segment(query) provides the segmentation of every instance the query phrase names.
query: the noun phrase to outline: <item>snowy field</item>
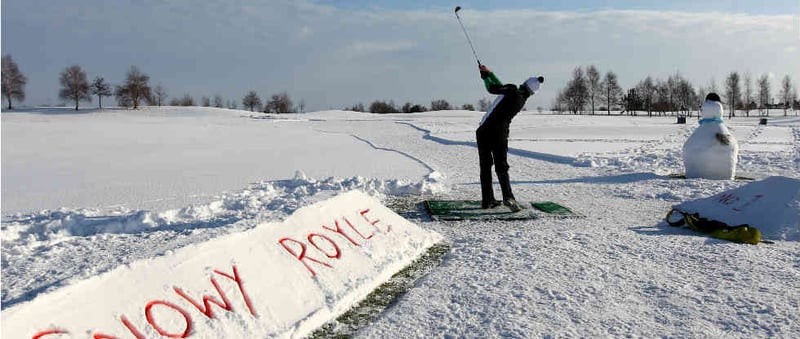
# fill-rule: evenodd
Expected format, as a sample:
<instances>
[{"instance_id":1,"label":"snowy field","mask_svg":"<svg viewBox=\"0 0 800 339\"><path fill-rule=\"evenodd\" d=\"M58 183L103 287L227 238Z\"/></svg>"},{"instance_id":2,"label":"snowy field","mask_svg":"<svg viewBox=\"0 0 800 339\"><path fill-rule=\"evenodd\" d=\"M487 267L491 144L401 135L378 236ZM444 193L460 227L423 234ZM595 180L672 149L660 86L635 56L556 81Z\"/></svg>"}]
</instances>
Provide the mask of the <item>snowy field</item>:
<instances>
[{"instance_id":1,"label":"snowy field","mask_svg":"<svg viewBox=\"0 0 800 339\"><path fill-rule=\"evenodd\" d=\"M405 214L411 222L443 235L452 248L442 263L357 336L365 338L406 337L771 337L794 338L800 334L800 232L797 228L764 235L775 244L743 245L702 237L688 230L669 227L661 220L672 206L744 185L748 182L669 179L668 174L683 172L680 147L697 125L695 118L680 126L674 117L573 116L521 112L512 124L509 156L511 181L518 200L553 200L588 216L583 219L540 220L505 222L434 222L417 213ZM474 132L482 112L452 111L382 115L336 111L286 115L274 115L206 108L147 108L140 110L73 111L54 108L2 113L2 305L3 311L126 264L155 258L190 245L249 230L263 222L284 220L299 208L357 188L389 204L432 198L478 199L480 190ZM800 117L774 112L767 126L759 125L756 117L725 120L741 147L738 174L759 179L776 175L800 179Z\"/></svg>"}]
</instances>

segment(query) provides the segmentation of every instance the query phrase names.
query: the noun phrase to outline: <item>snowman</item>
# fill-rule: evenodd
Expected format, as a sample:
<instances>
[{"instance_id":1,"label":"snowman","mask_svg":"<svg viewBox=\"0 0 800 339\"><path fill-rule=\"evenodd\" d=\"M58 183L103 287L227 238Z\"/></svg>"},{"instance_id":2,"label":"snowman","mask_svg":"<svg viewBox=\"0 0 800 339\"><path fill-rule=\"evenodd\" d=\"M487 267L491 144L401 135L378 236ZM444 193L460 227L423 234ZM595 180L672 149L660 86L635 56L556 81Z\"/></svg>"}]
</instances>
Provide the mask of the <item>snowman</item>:
<instances>
[{"instance_id":1,"label":"snowman","mask_svg":"<svg viewBox=\"0 0 800 339\"><path fill-rule=\"evenodd\" d=\"M687 178L700 178L722 180L730 180L735 178L735 173L738 156L738 144L722 121L723 109L720 98L716 93L709 93L706 97L701 108L701 116L700 125L687 140L683 147L683 158Z\"/></svg>"}]
</instances>

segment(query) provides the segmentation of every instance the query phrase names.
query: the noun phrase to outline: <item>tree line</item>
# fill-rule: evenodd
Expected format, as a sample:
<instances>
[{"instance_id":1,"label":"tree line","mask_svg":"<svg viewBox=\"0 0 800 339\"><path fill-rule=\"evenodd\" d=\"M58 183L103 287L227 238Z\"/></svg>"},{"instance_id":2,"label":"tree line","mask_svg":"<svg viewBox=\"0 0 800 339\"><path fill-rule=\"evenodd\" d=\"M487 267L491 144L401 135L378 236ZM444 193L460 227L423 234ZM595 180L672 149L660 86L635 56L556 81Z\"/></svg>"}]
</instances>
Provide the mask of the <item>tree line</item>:
<instances>
[{"instance_id":1,"label":"tree line","mask_svg":"<svg viewBox=\"0 0 800 339\"><path fill-rule=\"evenodd\" d=\"M72 65L64 69L59 75L60 88L58 98L73 103L76 111L80 108L80 102L91 101L94 95L98 98L98 107L102 108L103 98L114 96L119 106L136 109L143 104L158 106L166 105L175 106L198 106L194 98L188 94L174 98L167 102L168 94L166 88L160 84L154 87L150 86L150 77L135 66L131 66L126 73L123 83L115 86L108 83L103 77L97 76L90 83L85 72L79 65ZM2 60L2 95L7 101L7 109L13 109L12 100L21 101L25 99L25 87L28 78L20 71L18 66L10 55L3 55ZM262 110L266 113L291 113L302 112L305 108L305 103L302 99L296 106L287 93L275 94L263 105L255 91L250 91L243 98L241 102L243 106L252 110ZM220 94L213 97L202 96L199 106L210 107L237 109L237 102L233 100L224 100Z\"/></svg>"},{"instance_id":2,"label":"tree line","mask_svg":"<svg viewBox=\"0 0 800 339\"><path fill-rule=\"evenodd\" d=\"M699 106L706 93L715 92L722 95L730 117L735 116L737 109L749 116L751 111L758 111L760 115L769 115L769 109L783 109L785 116L789 108L800 109L796 88L788 74L782 79L776 103L771 91L770 77L765 73L754 80L750 73L731 72L726 78L721 92L713 79L708 87L696 87L678 72L664 79L658 79L648 76L626 91L619 85L617 73L608 70L603 76L594 65L575 68L566 86L558 91L552 111L576 114L604 112L608 115L613 111L631 115L645 112L650 116L672 114L691 115ZM194 98L188 94L166 101L168 97L166 89L160 84L151 89L150 77L135 66L130 67L122 84L114 86L98 76L89 82L85 72L78 64L66 68L60 73L59 82L61 86L57 97L74 103L76 111L81 101L91 101L93 95L98 97L98 107L102 108L103 97L115 96L118 106L136 108L143 103L156 106L197 106ZM249 90L240 101L244 109L269 113L296 113L305 111L305 101L301 99L297 106L286 92L273 95L264 102L255 90ZM378 113L410 113L430 111L451 110L456 108L444 99L432 100L429 107L409 102L399 106L392 101L377 100L365 107L362 102L342 109L352 111ZM9 54L2 57L2 95L6 98L8 109L12 109L12 100L23 101L25 97L24 89L27 79ZM237 100L224 100L219 94L212 97L203 96L199 104L205 107L237 109ZM478 100L477 111L487 111L491 103L486 97ZM476 111L476 106L465 104L459 109Z\"/></svg>"},{"instance_id":3,"label":"tree line","mask_svg":"<svg viewBox=\"0 0 800 339\"><path fill-rule=\"evenodd\" d=\"M90 83L85 72L78 64L64 69L59 78L60 85L59 98L73 103L76 110L80 108L80 102L92 100L92 95L98 98L98 107L102 108L103 98L114 96L119 106L137 108L143 103L156 106L168 105L173 106L198 106L237 109L238 103L234 100L224 100L220 94L212 97L203 96L199 103L188 94L173 98L167 102L168 96L166 89L160 84L152 89L150 85L150 77L134 65L129 69L122 84L114 86L106 82L104 78L98 76ZM243 109L268 113L290 113L303 112L305 108L305 100L300 100L297 106L286 92L272 95L268 100L263 100L255 90L249 90L240 101ZM443 99L431 100L429 106L408 102L399 107L392 100L376 100L365 107L362 102L342 109L360 112L383 113L411 113L457 109L454 105ZM25 96L24 89L27 80L9 54L2 58L3 95L8 101L8 109L12 109L12 100L23 101ZM491 105L489 99L483 98L478 101L477 111L487 111ZM471 104L463 104L459 109L476 111L476 107Z\"/></svg>"},{"instance_id":4,"label":"tree line","mask_svg":"<svg viewBox=\"0 0 800 339\"><path fill-rule=\"evenodd\" d=\"M800 103L798 99L797 90L788 74L782 79L777 97L773 97L769 75L763 74L754 80L750 73L731 72L725 79L722 90L718 89L714 80L706 87L700 86L696 87L678 72L664 79L659 79L648 76L626 91L619 85L617 75L612 71L607 71L602 77L596 66L590 65L585 68L579 66L573 70L571 78L563 89L558 91L553 107L554 111L576 114L604 112L608 115L613 111L636 116L640 112L646 112L648 116L674 114L691 116L698 108L707 93L714 92L720 94L727 109L729 118L736 116L736 111L742 111L749 117L751 111L756 111L762 116L769 115L769 109L783 109L786 116L789 109L800 110Z\"/></svg>"},{"instance_id":5,"label":"tree line","mask_svg":"<svg viewBox=\"0 0 800 339\"><path fill-rule=\"evenodd\" d=\"M198 104L193 97L188 94L166 101L168 97L167 91L160 83L153 88L150 84L150 77L135 66L130 67L122 84L114 86L105 81L103 77L95 77L90 83L85 72L78 64L64 68L59 77L60 89L58 95L60 99L74 103L75 110L79 110L81 102L92 100L92 95L98 98L98 107L102 108L103 98L114 96L119 106L136 109L142 104L157 106L167 105L174 106L197 106ZM301 100L296 104L286 92L272 95L269 99L264 101L255 90L249 90L240 101L245 109L267 113L296 113L305 111L305 101ZM396 106L393 101L376 100L366 108L360 103L343 109L353 111L379 113L410 113L456 109L443 98L430 102L430 109L425 106L408 102L401 106ZM2 57L2 94L7 98L8 110L12 109L12 100L23 101L25 97L24 89L27 79L9 54ZM237 109L237 102L233 100L224 100L220 94L213 97L202 96L199 105L206 107ZM478 104L481 111L489 108L488 99L481 99ZM475 110L475 106L466 103L460 109L467 110Z\"/></svg>"},{"instance_id":6,"label":"tree line","mask_svg":"<svg viewBox=\"0 0 800 339\"><path fill-rule=\"evenodd\" d=\"M99 76L89 82L85 71L77 64L66 68L60 73L59 82L61 87L58 94L59 98L74 103L75 110L79 110L80 102L91 101L94 94L98 100L98 107L102 108L103 97L115 96L118 106L136 109L143 103L155 106L169 105L174 106L197 106L198 104L193 97L188 94L173 98L167 103L168 93L160 83L153 89L150 84L150 77L135 66L130 67L122 84L114 86L106 82L104 78ZM268 100L264 101L255 90L249 90L240 101L245 109L267 113L296 113L305 111L305 101L301 100L296 105L286 92L272 95ZM9 54L2 57L2 93L7 99L8 109L12 109L12 100L23 101L25 96L24 87L27 80ZM422 105L407 103L398 108L392 101L377 100L369 105L368 110L361 103L343 109L363 112L368 111L374 113L405 113L424 112L430 109ZM203 96L199 104L206 107L237 109L237 102L233 100L224 100L220 94L213 97ZM451 110L455 108L445 100L440 99L431 101L430 110ZM482 110L488 109L488 100L482 99L479 103ZM467 104L460 108L466 110L475 110L475 106Z\"/></svg>"},{"instance_id":7,"label":"tree line","mask_svg":"<svg viewBox=\"0 0 800 339\"><path fill-rule=\"evenodd\" d=\"M453 110L458 108L447 101L443 99L431 100L430 108L423 105L407 102L401 106L397 106L392 100L374 100L367 108L361 103L346 107L343 110L359 112L384 113L414 113L432 111ZM476 111L475 105L469 104L465 104L459 107L462 110ZM482 103L483 103L485 99L479 102L479 109L483 109ZM484 107L488 110L488 104Z\"/></svg>"}]
</instances>

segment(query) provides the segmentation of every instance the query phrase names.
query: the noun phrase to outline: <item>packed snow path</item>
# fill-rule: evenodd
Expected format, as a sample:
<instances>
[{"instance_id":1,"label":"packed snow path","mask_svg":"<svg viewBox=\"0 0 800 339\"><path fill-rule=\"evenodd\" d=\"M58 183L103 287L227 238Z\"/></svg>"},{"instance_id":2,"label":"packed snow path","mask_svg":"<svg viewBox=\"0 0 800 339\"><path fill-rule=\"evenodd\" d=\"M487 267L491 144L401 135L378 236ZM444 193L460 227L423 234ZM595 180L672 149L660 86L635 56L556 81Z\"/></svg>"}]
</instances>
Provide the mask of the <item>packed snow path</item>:
<instances>
[{"instance_id":1,"label":"packed snow path","mask_svg":"<svg viewBox=\"0 0 800 339\"><path fill-rule=\"evenodd\" d=\"M697 124L676 125L673 118L538 115L524 112L512 124L509 162L513 188L519 200L553 200L587 215L586 219L538 220L519 222L433 222L411 209L406 215L414 222L445 235L453 245L442 266L430 273L375 323L359 332L361 337L409 336L413 337L450 336L688 336L791 337L800 332L800 242L796 229L772 245L746 246L705 238L683 229L671 228L660 221L672 205L740 186L745 182L668 179L667 174L682 172L680 147ZM34 298L40 293L136 260L149 258L189 244L249 228L262 221L283 219L296 208L350 189L361 189L387 200L418 200L433 196L456 199L476 199L479 193L477 153L472 140L480 113L460 111L416 114L378 115L334 111L253 119L243 112L221 118L195 118L189 123L247 125L256 124L274 134L271 146L286 142L281 133L321 136L306 140L304 147L322 149L324 141L337 140L340 149L326 148L326 152L356 153L373 160L371 172L397 174L383 177L359 176L364 163L350 161L350 174L311 178L303 173L348 172L340 167L332 169L329 155L315 162L305 158L313 155L285 153L278 147L262 147L252 156L252 163L280 159L301 171L294 178L269 174L249 186L229 187L227 192L209 191L195 203L156 210L100 206L3 213L3 307ZM727 123L742 146L739 173L760 178L775 174L797 178L800 171L800 118L772 118L769 126L757 126L758 119L735 119ZM35 118L3 115L4 202L12 198L5 195L7 162L15 162L4 154L10 140L21 147L27 138L5 129L9 121L23 125ZM166 114L151 113L149 125L176 119ZM232 139L231 144L219 143L220 148L237 149L241 140ZM183 166L190 172L193 164L169 164Z\"/></svg>"}]
</instances>

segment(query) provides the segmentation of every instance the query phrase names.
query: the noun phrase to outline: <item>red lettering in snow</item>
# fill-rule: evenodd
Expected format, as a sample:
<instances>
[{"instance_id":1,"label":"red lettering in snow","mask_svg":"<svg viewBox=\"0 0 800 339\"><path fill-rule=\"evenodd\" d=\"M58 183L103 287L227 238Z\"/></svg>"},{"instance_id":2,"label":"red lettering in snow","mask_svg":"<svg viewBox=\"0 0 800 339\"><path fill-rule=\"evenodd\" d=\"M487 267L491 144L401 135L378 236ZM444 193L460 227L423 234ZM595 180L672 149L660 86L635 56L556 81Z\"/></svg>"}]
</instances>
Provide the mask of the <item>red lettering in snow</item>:
<instances>
[{"instance_id":1,"label":"red lettering in snow","mask_svg":"<svg viewBox=\"0 0 800 339\"><path fill-rule=\"evenodd\" d=\"M312 275L316 277L316 273L309 262L314 263L328 267L333 268L331 263L309 256L307 251L309 247L304 242L285 237L277 241L291 255L301 262ZM309 245L320 253L330 259L341 259L342 253L342 249L336 241L323 234L311 232L305 237ZM369 214L371 209L363 209L358 212L365 222L375 228L369 235L363 234L350 220L343 216L341 219L349 226L349 228L363 240L368 240L374 237L375 233L391 233L392 225L381 223L380 219L373 219ZM326 225L320 225L323 229L340 235L350 243L355 246L360 247L361 245L352 237L346 233L338 219L334 221L334 228Z\"/></svg>"},{"instance_id":2,"label":"red lettering in snow","mask_svg":"<svg viewBox=\"0 0 800 339\"><path fill-rule=\"evenodd\" d=\"M234 265L232 268L233 272L233 276L218 270L214 270L213 272L220 275L232 280L236 282L245 303L251 315L257 316L252 304L248 295L243 287L243 283L241 278L239 275L237 266Z\"/></svg>"},{"instance_id":3,"label":"red lettering in snow","mask_svg":"<svg viewBox=\"0 0 800 339\"><path fill-rule=\"evenodd\" d=\"M69 332L65 330L59 329L50 329L52 330L47 330L41 331L37 333L32 336L32 339L37 339L42 338L46 336L57 334L68 334Z\"/></svg>"},{"instance_id":4,"label":"red lettering in snow","mask_svg":"<svg viewBox=\"0 0 800 339\"><path fill-rule=\"evenodd\" d=\"M374 233L369 235L368 237L365 237L347 218L343 217L342 219L349 225L351 229L357 233L362 239L367 240L371 239L374 235Z\"/></svg>"},{"instance_id":5,"label":"red lettering in snow","mask_svg":"<svg viewBox=\"0 0 800 339\"><path fill-rule=\"evenodd\" d=\"M170 302L162 300L153 300L146 304L144 311L147 323L151 325L153 329L162 336L170 338L187 338L193 329L192 320L188 312L182 308ZM209 318L215 318L211 306L213 304L227 311L232 311L232 306L228 297L218 283L216 277L212 275L210 280L222 301L207 295L201 296L202 304L193 299L180 288L173 286L174 291L181 297L186 300ZM184 319L184 326L182 331L170 332L158 324L152 310L156 306L161 306L178 313ZM232 266L232 274L218 270L214 270L213 273L231 280L236 283L244 301L251 315L256 316L256 313L248 295L244 289L243 282L239 274L237 266ZM120 320L123 326L137 339L146 339L146 337L125 315L121 315ZM31 339L37 339L52 335L67 334L70 332L56 328L38 332ZM101 333L93 333L92 339L119 339L119 337Z\"/></svg>"},{"instance_id":6,"label":"red lettering in snow","mask_svg":"<svg viewBox=\"0 0 800 339\"><path fill-rule=\"evenodd\" d=\"M172 338L184 338L192 331L192 321L187 311L174 304L165 301L157 300L149 302L145 308L145 314L147 321L160 335ZM227 296L220 287L216 279L212 276L210 280L222 300L221 302L218 300L206 295L202 297L203 305L196 301L190 297L178 287L173 287L174 291L194 306L202 313L210 318L214 318L211 308L212 303L228 311L232 311L232 306ZM151 309L157 305L163 305L177 312L183 316L186 325L182 333L169 333L160 326L156 324ZM257 316L249 297L243 286L243 282L239 274L237 266L232 266L232 275L218 270L212 272L235 282L251 315ZM121 315L121 322L129 331L133 335L138 339L145 339L146 337L129 321L125 315ZM106 336L109 338L116 338L111 336Z\"/></svg>"},{"instance_id":7,"label":"red lettering in snow","mask_svg":"<svg viewBox=\"0 0 800 339\"><path fill-rule=\"evenodd\" d=\"M174 304L167 301L160 300L156 300L148 303L145 308L145 315L148 323L161 335L170 338L187 338L192 329L192 321L187 311ZM183 332L179 333L171 333L164 329L156 323L152 313L152 308L158 305L162 305L179 313L184 319L184 324L185 324Z\"/></svg>"},{"instance_id":8,"label":"red lettering in snow","mask_svg":"<svg viewBox=\"0 0 800 339\"><path fill-rule=\"evenodd\" d=\"M346 239L352 244L356 246L360 246L361 245L356 242L342 230L337 219L334 223L335 224L335 228L331 228L325 225L321 225L323 229L331 231L341 235L342 236ZM349 224L350 224L351 228L353 227L346 218L342 218ZM359 235L361 235L360 232ZM362 237L363 239L363 234Z\"/></svg>"},{"instance_id":9,"label":"red lettering in snow","mask_svg":"<svg viewBox=\"0 0 800 339\"><path fill-rule=\"evenodd\" d=\"M220 288L215 278L212 276L210 280L217 292L222 299L222 302L216 299L211 296L205 295L202 296L202 305L186 294L183 290L176 286L173 286L173 289L177 294L185 299L195 307L208 318L214 318L212 309L210 304L214 304L227 311L232 311L232 307L226 295Z\"/></svg>"},{"instance_id":10,"label":"red lettering in snow","mask_svg":"<svg viewBox=\"0 0 800 339\"><path fill-rule=\"evenodd\" d=\"M341 251L334 241L327 236L315 233L310 233L307 237L308 242L312 245L318 250L324 254L329 258L335 259L339 259L341 256ZM314 237L322 238L330 244L334 251L334 253L330 254L318 246L314 240Z\"/></svg>"},{"instance_id":11,"label":"red lettering in snow","mask_svg":"<svg viewBox=\"0 0 800 339\"><path fill-rule=\"evenodd\" d=\"M718 199L719 202L725 205L730 205L739 201L739 197L735 195L728 193L726 193L721 195Z\"/></svg>"},{"instance_id":12,"label":"red lettering in snow","mask_svg":"<svg viewBox=\"0 0 800 339\"><path fill-rule=\"evenodd\" d=\"M121 321L126 328L138 339L145 339L145 336L129 321L125 315L121 315Z\"/></svg>"},{"instance_id":13,"label":"red lettering in snow","mask_svg":"<svg viewBox=\"0 0 800 339\"><path fill-rule=\"evenodd\" d=\"M222 300L221 302L217 299L211 296L205 295L202 296L202 305L187 294L183 290L176 286L173 286L173 290L180 296L185 299L201 312L209 318L214 318L213 312L211 306L213 304L227 311L232 311L233 308L227 296L220 287L216 279L212 276L209 280ZM218 270L214 270L214 273L221 275L236 282L242 296L251 314L256 316L249 298L242 285L242 282L238 274L238 270L236 266L233 266L233 275L222 272Z\"/></svg>"},{"instance_id":14,"label":"red lettering in snow","mask_svg":"<svg viewBox=\"0 0 800 339\"><path fill-rule=\"evenodd\" d=\"M316 275L315 271L311 267L305 260L307 260L323 265L327 267L332 268L333 267L329 264L316 259L306 256L306 246L303 242L289 238L283 238L278 241L283 247L287 251L299 261L311 272L312 276ZM285 243L292 242L300 245L300 249L299 253L293 250Z\"/></svg>"},{"instance_id":15,"label":"red lettering in snow","mask_svg":"<svg viewBox=\"0 0 800 339\"><path fill-rule=\"evenodd\" d=\"M739 212L743 211L745 209L750 206L750 205L764 196L763 194L757 194L750 200L741 206L740 206L733 208L734 211Z\"/></svg>"},{"instance_id":16,"label":"red lettering in snow","mask_svg":"<svg viewBox=\"0 0 800 339\"><path fill-rule=\"evenodd\" d=\"M364 219L366 221L377 229L382 230L376 225L381 221L378 219L374 220L370 220L367 216L367 214L370 210L369 209L365 209L360 212L360 214ZM391 225L386 225L386 229L385 232L387 233L391 232Z\"/></svg>"}]
</instances>

